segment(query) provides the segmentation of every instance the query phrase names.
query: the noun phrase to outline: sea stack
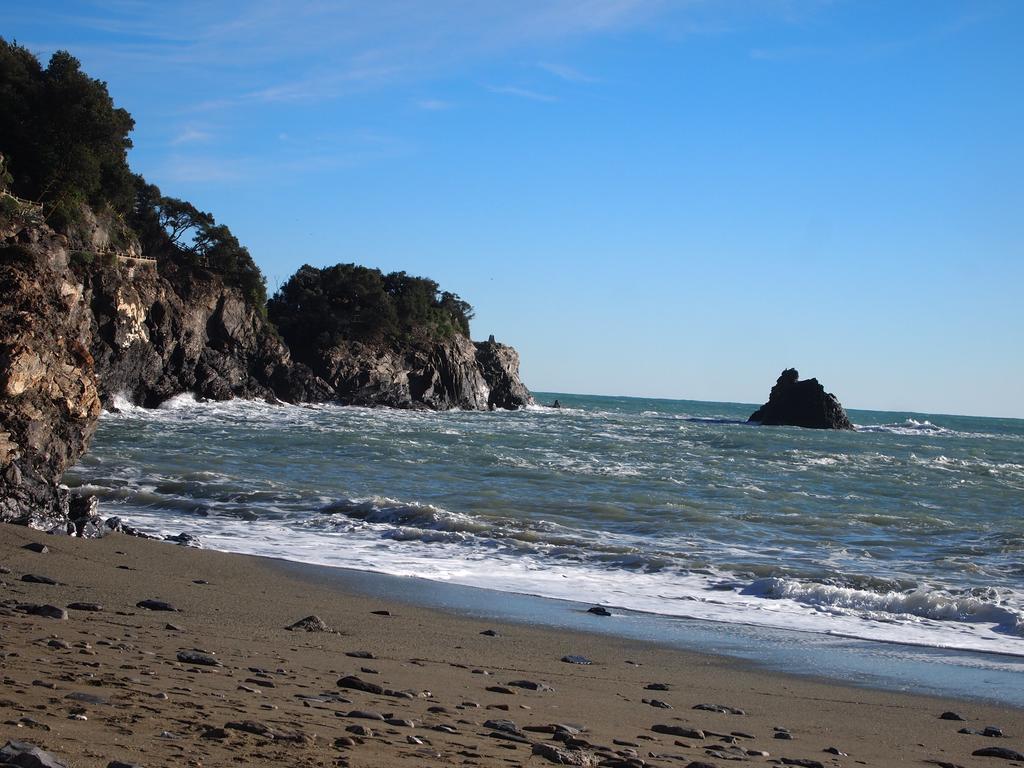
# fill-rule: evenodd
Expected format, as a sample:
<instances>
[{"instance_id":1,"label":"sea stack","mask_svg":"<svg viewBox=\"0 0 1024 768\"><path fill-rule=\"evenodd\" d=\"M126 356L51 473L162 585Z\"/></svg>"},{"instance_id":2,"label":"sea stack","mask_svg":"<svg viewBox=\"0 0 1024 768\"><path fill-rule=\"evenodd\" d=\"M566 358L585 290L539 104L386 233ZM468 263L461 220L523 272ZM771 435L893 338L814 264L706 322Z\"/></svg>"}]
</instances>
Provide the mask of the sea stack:
<instances>
[{"instance_id":1,"label":"sea stack","mask_svg":"<svg viewBox=\"0 0 1024 768\"><path fill-rule=\"evenodd\" d=\"M798 370L791 368L783 371L771 391L768 402L750 416L748 422L776 426L795 426L808 428L854 430L853 426L838 399L831 393L827 393L816 378L800 380Z\"/></svg>"}]
</instances>

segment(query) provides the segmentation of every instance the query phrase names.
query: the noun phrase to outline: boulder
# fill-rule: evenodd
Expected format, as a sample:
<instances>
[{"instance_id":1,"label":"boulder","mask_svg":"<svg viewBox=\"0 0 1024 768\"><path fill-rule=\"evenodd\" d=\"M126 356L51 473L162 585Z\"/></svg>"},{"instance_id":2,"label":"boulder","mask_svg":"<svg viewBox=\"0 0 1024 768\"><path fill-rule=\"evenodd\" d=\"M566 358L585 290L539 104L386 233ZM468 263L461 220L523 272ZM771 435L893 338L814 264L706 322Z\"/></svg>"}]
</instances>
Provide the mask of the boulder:
<instances>
[{"instance_id":1,"label":"boulder","mask_svg":"<svg viewBox=\"0 0 1024 768\"><path fill-rule=\"evenodd\" d=\"M774 426L795 426L809 428L850 430L855 429L835 395L826 392L816 378L800 380L797 370L791 368L783 371L770 393L769 400L749 417L748 422Z\"/></svg>"}]
</instances>

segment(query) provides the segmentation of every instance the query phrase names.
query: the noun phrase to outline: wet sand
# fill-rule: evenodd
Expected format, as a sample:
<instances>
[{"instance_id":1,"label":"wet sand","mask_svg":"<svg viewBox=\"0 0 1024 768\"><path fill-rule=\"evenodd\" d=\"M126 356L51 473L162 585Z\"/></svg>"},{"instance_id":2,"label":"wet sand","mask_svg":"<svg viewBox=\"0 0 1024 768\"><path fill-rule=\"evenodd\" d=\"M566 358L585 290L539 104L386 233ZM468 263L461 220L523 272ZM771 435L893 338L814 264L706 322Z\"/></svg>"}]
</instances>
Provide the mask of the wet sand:
<instances>
[{"instance_id":1,"label":"wet sand","mask_svg":"<svg viewBox=\"0 0 1024 768\"><path fill-rule=\"evenodd\" d=\"M756 765L1016 765L1019 761L971 754L986 747L1024 751L1024 711L1008 707L863 689L751 669L734 660L610 637L473 619L405 604L399 591L390 599L371 598L290 574L265 559L198 550L116 534L95 542L64 538L12 526L0 528L0 663L0 737L35 744L72 766L106 766L114 760L146 766L314 766L529 765L686 766L695 762L723 766L740 759ZM313 614L331 631L287 631L285 627ZM66 619L25 612L32 604L66 610ZM1004 737L957 733L963 728L981 732L990 725L1002 730ZM33 542L47 545L45 554L23 548ZM591 664L563 662L567 656L584 656ZM946 710L958 713L965 721L940 719Z\"/></svg>"}]
</instances>

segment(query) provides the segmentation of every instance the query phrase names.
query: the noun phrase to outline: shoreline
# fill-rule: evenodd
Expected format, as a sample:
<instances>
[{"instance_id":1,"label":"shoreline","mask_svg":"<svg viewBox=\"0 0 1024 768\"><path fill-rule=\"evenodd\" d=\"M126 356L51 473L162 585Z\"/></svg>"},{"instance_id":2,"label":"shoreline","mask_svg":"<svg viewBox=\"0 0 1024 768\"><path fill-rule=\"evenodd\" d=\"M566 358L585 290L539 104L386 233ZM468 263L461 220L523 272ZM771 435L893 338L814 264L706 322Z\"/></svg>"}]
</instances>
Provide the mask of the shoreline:
<instances>
[{"instance_id":1,"label":"shoreline","mask_svg":"<svg viewBox=\"0 0 1024 768\"><path fill-rule=\"evenodd\" d=\"M392 587L406 593L402 598L389 598L405 605L488 621L572 631L651 644L656 647L709 656L771 674L788 675L821 682L884 692L901 692L912 688L935 697L952 696L962 699L1024 709L1024 690L1021 686L1024 658L1003 652L944 648L797 629L787 629L646 612L603 605L613 613L609 618L590 614L591 603L342 567L304 563L287 559L252 555L265 560L267 566L309 583L336 584L340 589L365 596L383 596ZM1003 667L980 668L970 662L976 659L1004 660ZM977 685L983 675L985 688L966 693L955 685ZM713 645L724 649L717 652L709 650Z\"/></svg>"},{"instance_id":2,"label":"shoreline","mask_svg":"<svg viewBox=\"0 0 1024 768\"><path fill-rule=\"evenodd\" d=\"M409 604L403 594L365 595L339 584L298 577L271 560L112 535L100 540L67 539L13 526L0 526L0 563L6 566L2 645L5 695L0 695L0 733L7 739L32 742L74 766L105 766L112 760L154 765L223 765L240 760L249 764L347 766L548 764L554 754L613 765L683 765L741 757L762 765L781 758L826 764L904 765L928 760L965 766L1007 763L971 754L980 748L1024 748L1024 709L964 700L867 689L757 669L732 659L617 637L475 618ZM78 601L101 603L101 611L68 610L65 620L26 615L15 604L46 603L62 607ZM314 613L338 633L289 632L284 627ZM956 733L962 727L978 730L999 726L1007 739ZM169 601L178 611L151 611L136 605L150 599ZM339 687L337 681L353 674L369 685L367 690ZM552 723L585 726L576 734L553 733ZM24 574L48 576L59 584L21 581ZM565 663L567 654L588 657L591 665ZM965 723L938 718L946 710L958 711ZM47 545L46 554L22 548L32 542ZM220 667L196 662L205 655ZM833 746L849 758L822 751ZM726 710L693 709L701 704Z\"/></svg>"}]
</instances>

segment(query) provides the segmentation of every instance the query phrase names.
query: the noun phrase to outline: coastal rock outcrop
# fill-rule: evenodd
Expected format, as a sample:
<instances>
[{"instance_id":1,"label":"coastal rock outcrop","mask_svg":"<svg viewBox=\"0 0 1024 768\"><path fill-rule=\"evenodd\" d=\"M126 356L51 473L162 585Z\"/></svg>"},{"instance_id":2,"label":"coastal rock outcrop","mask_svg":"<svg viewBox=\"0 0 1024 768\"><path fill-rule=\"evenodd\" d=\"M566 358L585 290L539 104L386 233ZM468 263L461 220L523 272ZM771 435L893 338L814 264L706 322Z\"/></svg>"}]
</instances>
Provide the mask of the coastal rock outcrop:
<instances>
[{"instance_id":1,"label":"coastal rock outcrop","mask_svg":"<svg viewBox=\"0 0 1024 768\"><path fill-rule=\"evenodd\" d=\"M68 523L70 493L58 484L62 474L84 452L94 432L101 406L90 347L90 317L82 289L68 268L67 240L38 222L32 227L32 210L16 223L7 219L0 228L0 327L0 521L19 523L42 529L60 528Z\"/></svg>"},{"instance_id":2,"label":"coastal rock outcrop","mask_svg":"<svg viewBox=\"0 0 1024 768\"><path fill-rule=\"evenodd\" d=\"M816 378L800 380L798 370L790 368L783 371L770 393L769 400L749 417L748 422L777 426L795 426L808 428L850 430L854 428L842 406L834 395L826 392Z\"/></svg>"},{"instance_id":3,"label":"coastal rock outcrop","mask_svg":"<svg viewBox=\"0 0 1024 768\"><path fill-rule=\"evenodd\" d=\"M532 397L518 377L518 356L514 349L491 341L475 343L460 334L450 338L395 347L354 342L347 342L333 347L310 363L317 379L328 384L335 400L341 404L402 408L487 410L496 408L515 409L533 403Z\"/></svg>"}]
</instances>

